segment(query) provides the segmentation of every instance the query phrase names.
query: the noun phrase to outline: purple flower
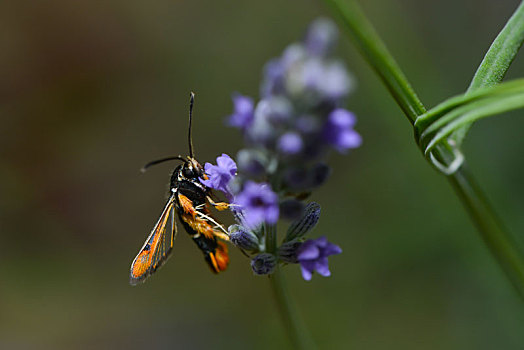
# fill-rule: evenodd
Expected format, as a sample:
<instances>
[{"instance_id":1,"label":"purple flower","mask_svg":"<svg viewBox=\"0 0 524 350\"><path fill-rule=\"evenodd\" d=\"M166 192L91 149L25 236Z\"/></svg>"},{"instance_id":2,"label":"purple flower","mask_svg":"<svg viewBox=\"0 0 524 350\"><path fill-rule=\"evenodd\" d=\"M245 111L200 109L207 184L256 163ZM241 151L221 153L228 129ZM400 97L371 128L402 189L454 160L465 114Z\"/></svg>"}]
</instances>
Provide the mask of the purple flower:
<instances>
[{"instance_id":1,"label":"purple flower","mask_svg":"<svg viewBox=\"0 0 524 350\"><path fill-rule=\"evenodd\" d=\"M229 116L228 121L229 125L244 130L251 125L254 115L254 103L252 98L238 94L234 94L233 97L234 110L233 114Z\"/></svg>"},{"instance_id":2,"label":"purple flower","mask_svg":"<svg viewBox=\"0 0 524 350\"><path fill-rule=\"evenodd\" d=\"M341 153L345 153L348 149L360 147L362 141L361 136L352 128L356 122L356 118L354 114L344 109L339 108L334 110L329 114L328 119L324 128L324 138L326 142L330 144Z\"/></svg>"},{"instance_id":3,"label":"purple flower","mask_svg":"<svg viewBox=\"0 0 524 350\"><path fill-rule=\"evenodd\" d=\"M311 280L314 271L325 277L330 276L330 271L328 265L328 256L339 254L342 252L340 247L327 241L327 238L323 236L315 240L309 240L303 243L297 250L297 259L301 266L302 274L303 278L308 281Z\"/></svg>"},{"instance_id":4,"label":"purple flower","mask_svg":"<svg viewBox=\"0 0 524 350\"><path fill-rule=\"evenodd\" d=\"M237 170L237 165L230 156L226 154L222 154L222 155L216 158L217 164L216 166L209 163L206 163L204 167L206 173L209 179L200 179L200 182L209 187L213 189L219 190L223 192L229 197L233 196L228 186L230 182L236 174Z\"/></svg>"},{"instance_id":5,"label":"purple flower","mask_svg":"<svg viewBox=\"0 0 524 350\"><path fill-rule=\"evenodd\" d=\"M237 195L235 199L235 204L239 205L242 211L244 224L251 229L255 228L264 222L271 224L275 224L277 222L279 215L279 207L277 194L273 192L268 184L262 184L251 181L247 181L244 186L242 192Z\"/></svg>"},{"instance_id":6,"label":"purple flower","mask_svg":"<svg viewBox=\"0 0 524 350\"><path fill-rule=\"evenodd\" d=\"M287 155L294 155L300 152L303 148L303 141L301 137L298 133L294 132L287 132L279 138L277 146L280 152Z\"/></svg>"}]
</instances>

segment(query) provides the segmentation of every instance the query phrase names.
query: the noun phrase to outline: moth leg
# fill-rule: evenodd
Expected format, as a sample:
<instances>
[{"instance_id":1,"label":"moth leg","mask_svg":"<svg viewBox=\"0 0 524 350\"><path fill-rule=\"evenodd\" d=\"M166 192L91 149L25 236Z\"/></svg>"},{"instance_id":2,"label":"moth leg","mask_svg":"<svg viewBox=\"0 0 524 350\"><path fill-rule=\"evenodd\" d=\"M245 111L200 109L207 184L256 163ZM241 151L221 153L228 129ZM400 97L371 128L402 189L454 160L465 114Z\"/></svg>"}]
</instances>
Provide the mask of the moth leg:
<instances>
[{"instance_id":1,"label":"moth leg","mask_svg":"<svg viewBox=\"0 0 524 350\"><path fill-rule=\"evenodd\" d=\"M217 210L222 211L230 208L232 205L228 203L224 202L214 202L210 196L207 196L207 199L210 204L214 206Z\"/></svg>"},{"instance_id":2,"label":"moth leg","mask_svg":"<svg viewBox=\"0 0 524 350\"><path fill-rule=\"evenodd\" d=\"M213 232L215 236L225 241L229 241L229 235L226 234L218 230L214 230Z\"/></svg>"},{"instance_id":3,"label":"moth leg","mask_svg":"<svg viewBox=\"0 0 524 350\"><path fill-rule=\"evenodd\" d=\"M223 226L210 216L205 213L201 212L197 212L198 216L200 217L195 220L202 220L203 224L203 226L207 228L206 230L202 230L202 233L208 237L210 236L208 232L209 232L214 236L226 241L229 241L229 237L228 233ZM209 224L208 222L210 222L216 225L216 228L212 228Z\"/></svg>"}]
</instances>

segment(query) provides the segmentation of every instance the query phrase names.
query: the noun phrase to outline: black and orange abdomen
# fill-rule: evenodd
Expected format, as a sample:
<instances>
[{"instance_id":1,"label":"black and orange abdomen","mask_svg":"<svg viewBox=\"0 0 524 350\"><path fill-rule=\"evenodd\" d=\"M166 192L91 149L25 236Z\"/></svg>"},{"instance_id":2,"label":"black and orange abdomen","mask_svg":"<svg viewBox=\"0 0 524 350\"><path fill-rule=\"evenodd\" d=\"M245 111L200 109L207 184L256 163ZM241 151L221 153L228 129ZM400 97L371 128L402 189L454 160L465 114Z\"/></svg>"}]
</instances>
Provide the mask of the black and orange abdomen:
<instances>
[{"instance_id":1,"label":"black and orange abdomen","mask_svg":"<svg viewBox=\"0 0 524 350\"><path fill-rule=\"evenodd\" d=\"M195 195L195 191L191 184L184 184L185 186L181 188L177 198L178 199L177 206L179 218L185 230L203 253L205 260L213 272L216 273L226 270L229 263L228 249L226 244L217 238L217 233L213 225L209 220L214 220L208 215L210 214L205 205L205 198L199 198Z\"/></svg>"},{"instance_id":2,"label":"black and orange abdomen","mask_svg":"<svg viewBox=\"0 0 524 350\"><path fill-rule=\"evenodd\" d=\"M215 238L209 238L205 236L201 235L193 235L193 240L197 245L204 255L205 260L208 264L210 268L214 273L218 273L227 269L229 262L228 249L225 243L220 241Z\"/></svg>"}]
</instances>

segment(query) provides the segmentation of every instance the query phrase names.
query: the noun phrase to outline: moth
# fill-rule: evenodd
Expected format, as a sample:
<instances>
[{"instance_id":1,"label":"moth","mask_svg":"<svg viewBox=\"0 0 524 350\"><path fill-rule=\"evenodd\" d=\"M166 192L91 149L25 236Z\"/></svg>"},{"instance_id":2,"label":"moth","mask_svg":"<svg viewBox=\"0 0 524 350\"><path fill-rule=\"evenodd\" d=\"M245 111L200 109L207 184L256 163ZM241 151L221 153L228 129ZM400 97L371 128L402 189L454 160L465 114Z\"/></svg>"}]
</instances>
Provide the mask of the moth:
<instances>
[{"instance_id":1,"label":"moth","mask_svg":"<svg viewBox=\"0 0 524 350\"><path fill-rule=\"evenodd\" d=\"M223 202L216 202L212 199L213 195L212 190L200 182L200 178L207 179L204 169L194 156L191 130L194 99L194 93L191 92L190 97L188 138L189 148L189 156L183 157L179 155L152 161L144 166L143 171L153 165L172 160L177 160L183 162L172 171L167 202L158 220L131 265L130 272L130 284L135 285L144 281L166 262L172 251L177 232L176 220L179 222L201 251L212 272L217 273L226 270L229 263L228 248L225 242L229 240L228 233L221 224L210 215L210 207L214 206L218 210L226 210L230 204Z\"/></svg>"}]
</instances>

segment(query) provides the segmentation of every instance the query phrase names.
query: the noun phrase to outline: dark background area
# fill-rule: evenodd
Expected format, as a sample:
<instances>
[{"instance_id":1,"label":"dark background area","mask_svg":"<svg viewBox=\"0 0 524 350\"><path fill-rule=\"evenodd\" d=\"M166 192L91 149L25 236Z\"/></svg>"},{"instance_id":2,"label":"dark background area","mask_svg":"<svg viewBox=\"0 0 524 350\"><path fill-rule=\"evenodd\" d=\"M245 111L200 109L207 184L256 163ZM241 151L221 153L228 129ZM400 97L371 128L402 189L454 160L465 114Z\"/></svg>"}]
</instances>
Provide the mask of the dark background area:
<instances>
[{"instance_id":1,"label":"dark background area","mask_svg":"<svg viewBox=\"0 0 524 350\"><path fill-rule=\"evenodd\" d=\"M262 68L267 59L279 55L286 45L300 38L308 23L319 15L330 15L321 1L110 1L100 2L52 0L48 1L9 1L0 3L0 275L0 348L5 349L168 349L247 349L285 348L290 346L272 300L267 278L254 276L245 257L233 249L229 271L217 277L211 274L191 241L182 233L177 239L174 255L163 269L143 285L132 287L128 285L128 267L161 211L172 165L162 165L143 175L138 170L148 160L186 152L188 91L196 91L194 142L200 162L212 161L223 152L234 154L242 145L240 134L222 124L232 108L231 93L237 91L257 97ZM412 132L401 111L346 37L342 37L338 52L358 80L358 88L346 104L359 118L357 129L364 137L364 145L347 156L332 155L333 176L312 198L322 205L322 217L312 236L326 235L343 248L344 253L329 260L333 277L302 281L297 265L286 268L290 290L319 347L325 349L524 349L524 306L489 253L445 178L431 168L414 145ZM518 4L518 0L416 1L369 0L361 3L424 102L429 108L450 96L464 91L489 45ZM523 120L519 112L482 121L471 129L464 148L471 167L509 229L522 243L524 228ZM524 61L519 55L507 78L522 76Z\"/></svg>"}]
</instances>

